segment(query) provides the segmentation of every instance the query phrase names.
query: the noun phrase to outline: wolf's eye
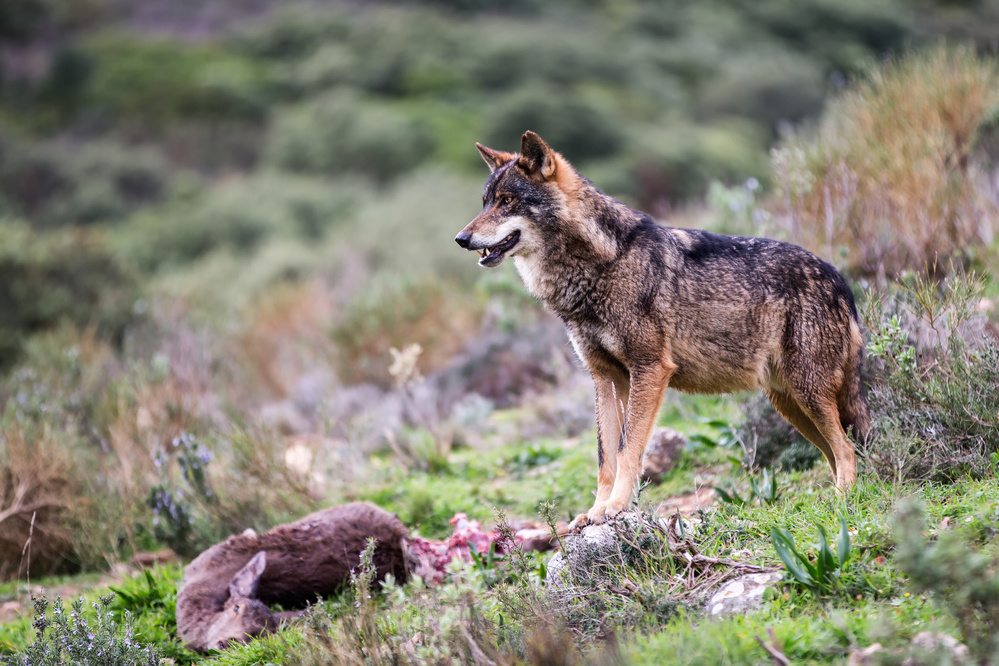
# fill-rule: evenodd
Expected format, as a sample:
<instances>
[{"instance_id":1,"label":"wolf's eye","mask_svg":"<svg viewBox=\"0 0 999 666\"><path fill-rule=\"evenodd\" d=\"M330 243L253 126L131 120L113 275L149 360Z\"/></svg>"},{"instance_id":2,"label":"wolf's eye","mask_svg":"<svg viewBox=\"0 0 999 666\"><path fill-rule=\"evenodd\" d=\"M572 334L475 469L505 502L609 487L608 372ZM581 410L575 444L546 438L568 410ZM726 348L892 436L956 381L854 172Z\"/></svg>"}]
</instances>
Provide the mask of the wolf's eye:
<instances>
[{"instance_id":1,"label":"wolf's eye","mask_svg":"<svg viewBox=\"0 0 999 666\"><path fill-rule=\"evenodd\" d=\"M502 202L507 205L512 203L514 198L510 196L506 196L502 198Z\"/></svg>"}]
</instances>

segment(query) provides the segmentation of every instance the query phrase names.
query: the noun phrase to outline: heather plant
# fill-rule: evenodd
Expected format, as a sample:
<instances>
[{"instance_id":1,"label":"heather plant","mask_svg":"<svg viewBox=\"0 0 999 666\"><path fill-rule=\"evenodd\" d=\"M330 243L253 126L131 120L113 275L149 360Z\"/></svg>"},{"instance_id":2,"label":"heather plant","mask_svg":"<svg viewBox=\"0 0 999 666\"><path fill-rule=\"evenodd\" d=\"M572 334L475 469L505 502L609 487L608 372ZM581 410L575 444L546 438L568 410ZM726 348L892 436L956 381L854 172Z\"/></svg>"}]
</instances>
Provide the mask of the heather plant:
<instances>
[{"instance_id":1,"label":"heather plant","mask_svg":"<svg viewBox=\"0 0 999 666\"><path fill-rule=\"evenodd\" d=\"M194 520L204 516L217 501L210 486L206 468L213 456L209 450L186 432L172 440L171 446L174 450L172 457L163 448L153 454L155 467L162 473L162 482L150 488L147 501L152 511L153 534L162 543L181 553L193 555L202 544L191 539ZM175 460L179 469L179 476L170 473L168 468L171 457Z\"/></svg>"},{"instance_id":2,"label":"heather plant","mask_svg":"<svg viewBox=\"0 0 999 666\"><path fill-rule=\"evenodd\" d=\"M98 666L156 666L160 663L158 651L154 647L141 645L135 640L134 621L130 613L126 612L121 622L116 621L110 607L115 595L107 594L91 605L92 610L85 610L82 597L72 603L71 609L67 614L59 597L53 602L51 617L48 613L49 601L43 596L33 597L35 617L33 625L36 631L36 639L33 644L4 662L5 666L57 666L68 663Z\"/></svg>"},{"instance_id":3,"label":"heather plant","mask_svg":"<svg viewBox=\"0 0 999 666\"><path fill-rule=\"evenodd\" d=\"M909 275L886 294L871 296L864 306L864 320L870 332L868 346L868 398L872 413L872 437L859 447L868 466L882 478L889 481L953 479L965 475L979 476L991 468L991 455L999 451L999 397L993 387L999 386L999 344L985 333L983 317L974 311L983 283L973 276L955 275L937 283L920 275Z\"/></svg>"}]
</instances>

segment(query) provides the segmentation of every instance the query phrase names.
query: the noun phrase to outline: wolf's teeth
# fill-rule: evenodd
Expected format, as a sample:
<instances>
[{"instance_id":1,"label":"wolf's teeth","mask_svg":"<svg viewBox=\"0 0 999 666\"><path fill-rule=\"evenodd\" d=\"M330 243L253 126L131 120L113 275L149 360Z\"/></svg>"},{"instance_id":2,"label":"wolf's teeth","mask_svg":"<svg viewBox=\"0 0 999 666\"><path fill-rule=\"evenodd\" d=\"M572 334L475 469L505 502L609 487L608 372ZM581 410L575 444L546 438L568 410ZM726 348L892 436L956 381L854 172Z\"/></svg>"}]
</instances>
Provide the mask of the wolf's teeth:
<instances>
[{"instance_id":1,"label":"wolf's teeth","mask_svg":"<svg viewBox=\"0 0 999 666\"><path fill-rule=\"evenodd\" d=\"M485 257L486 255L485 251L481 250L478 250L477 253L478 253L480 257Z\"/></svg>"},{"instance_id":2,"label":"wolf's teeth","mask_svg":"<svg viewBox=\"0 0 999 666\"><path fill-rule=\"evenodd\" d=\"M490 249L488 248L487 247L484 251L484 256L488 257L490 254Z\"/></svg>"}]
</instances>

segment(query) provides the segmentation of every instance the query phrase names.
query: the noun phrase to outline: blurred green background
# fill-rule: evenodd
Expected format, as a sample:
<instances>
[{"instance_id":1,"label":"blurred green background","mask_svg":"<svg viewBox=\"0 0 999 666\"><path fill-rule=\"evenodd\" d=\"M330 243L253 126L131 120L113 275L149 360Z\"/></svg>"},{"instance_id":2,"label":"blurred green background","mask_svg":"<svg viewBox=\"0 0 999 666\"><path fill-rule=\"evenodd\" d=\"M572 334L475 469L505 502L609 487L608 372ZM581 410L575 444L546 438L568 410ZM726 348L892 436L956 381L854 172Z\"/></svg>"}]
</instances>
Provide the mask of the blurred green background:
<instances>
[{"instance_id":1,"label":"blurred green background","mask_svg":"<svg viewBox=\"0 0 999 666\"><path fill-rule=\"evenodd\" d=\"M990 47L999 23L999 4L993 1L809 0L615 2L596 0L450 0L364 3L239 1L5 0L0 10L0 367L11 367L26 336L68 320L119 339L141 294L165 294L216 313L237 309L274 284L333 269L348 257L364 268L364 278L430 275L463 279L475 275L473 264L448 241L475 211L483 171L473 141L513 151L524 129L536 130L604 190L663 219L701 199L714 179L730 185L751 178L769 186L768 149L787 128L816 117L828 95L887 56L949 36Z\"/></svg>"}]
</instances>

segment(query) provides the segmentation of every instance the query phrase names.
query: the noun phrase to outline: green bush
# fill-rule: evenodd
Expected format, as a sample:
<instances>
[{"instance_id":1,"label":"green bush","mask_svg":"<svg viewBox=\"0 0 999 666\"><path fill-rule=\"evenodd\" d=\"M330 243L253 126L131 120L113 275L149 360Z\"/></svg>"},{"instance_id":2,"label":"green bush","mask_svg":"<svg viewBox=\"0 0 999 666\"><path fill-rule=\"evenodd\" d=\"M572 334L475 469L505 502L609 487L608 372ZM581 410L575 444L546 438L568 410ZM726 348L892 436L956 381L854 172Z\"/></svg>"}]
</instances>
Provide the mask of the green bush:
<instances>
[{"instance_id":1,"label":"green bush","mask_svg":"<svg viewBox=\"0 0 999 666\"><path fill-rule=\"evenodd\" d=\"M279 117L268 151L268 163L287 171L333 175L360 174L384 182L412 169L429 157L433 149L433 135L427 126L403 112L382 104L366 104L351 96L333 95L286 113Z\"/></svg>"},{"instance_id":2,"label":"green bush","mask_svg":"<svg viewBox=\"0 0 999 666\"><path fill-rule=\"evenodd\" d=\"M116 118L156 126L183 118L221 119L225 118L258 119L264 114L269 98L269 71L261 64L211 45L191 45L168 39L155 39L124 34L107 33L91 40L85 50L93 59L95 69L86 94L87 104Z\"/></svg>"},{"instance_id":3,"label":"green bush","mask_svg":"<svg viewBox=\"0 0 999 666\"><path fill-rule=\"evenodd\" d=\"M136 296L136 288L129 273L109 250L101 235L80 231L36 232L21 224L0 221L0 234L5 240L0 246L0 368L10 367L17 358L26 336L51 328L65 321L81 328L94 326L100 334L114 340L120 339L125 327L132 319L132 306Z\"/></svg>"},{"instance_id":4,"label":"green bush","mask_svg":"<svg viewBox=\"0 0 999 666\"><path fill-rule=\"evenodd\" d=\"M932 593L934 601L956 619L964 642L968 647L976 664L992 664L999 649L999 576L996 572L997 563L994 557L970 547L966 540L956 530L940 530L934 543L926 539L927 525L922 510L917 506L910 505L899 510L896 527L896 546L894 559L907 579L910 587L915 593Z\"/></svg>"},{"instance_id":5,"label":"green bush","mask_svg":"<svg viewBox=\"0 0 999 666\"><path fill-rule=\"evenodd\" d=\"M160 209L147 211L133 218L128 227L114 237L118 252L145 271L152 272L167 266L185 265L215 250L225 249L244 256L270 239L299 239L312 243L326 235L329 230L348 221L365 190L363 183L347 180L332 184L313 179L274 174L266 174L246 179L236 179L214 189L210 194L190 200L181 200Z\"/></svg>"},{"instance_id":6,"label":"green bush","mask_svg":"<svg viewBox=\"0 0 999 666\"><path fill-rule=\"evenodd\" d=\"M604 109L582 99L570 90L559 90L546 86L522 87L504 99L491 110L487 120L486 143L499 149L515 151L519 150L520 136L529 129L537 132L552 146L571 160L581 161L609 156L622 146L623 136L613 115Z\"/></svg>"},{"instance_id":7,"label":"green bush","mask_svg":"<svg viewBox=\"0 0 999 666\"><path fill-rule=\"evenodd\" d=\"M0 209L29 220L34 226L43 228L119 221L138 208L160 202L168 195L171 188L172 175L165 161L154 150L129 148L110 142L88 142L69 153L58 142L30 143L8 136L0 136Z\"/></svg>"}]
</instances>

